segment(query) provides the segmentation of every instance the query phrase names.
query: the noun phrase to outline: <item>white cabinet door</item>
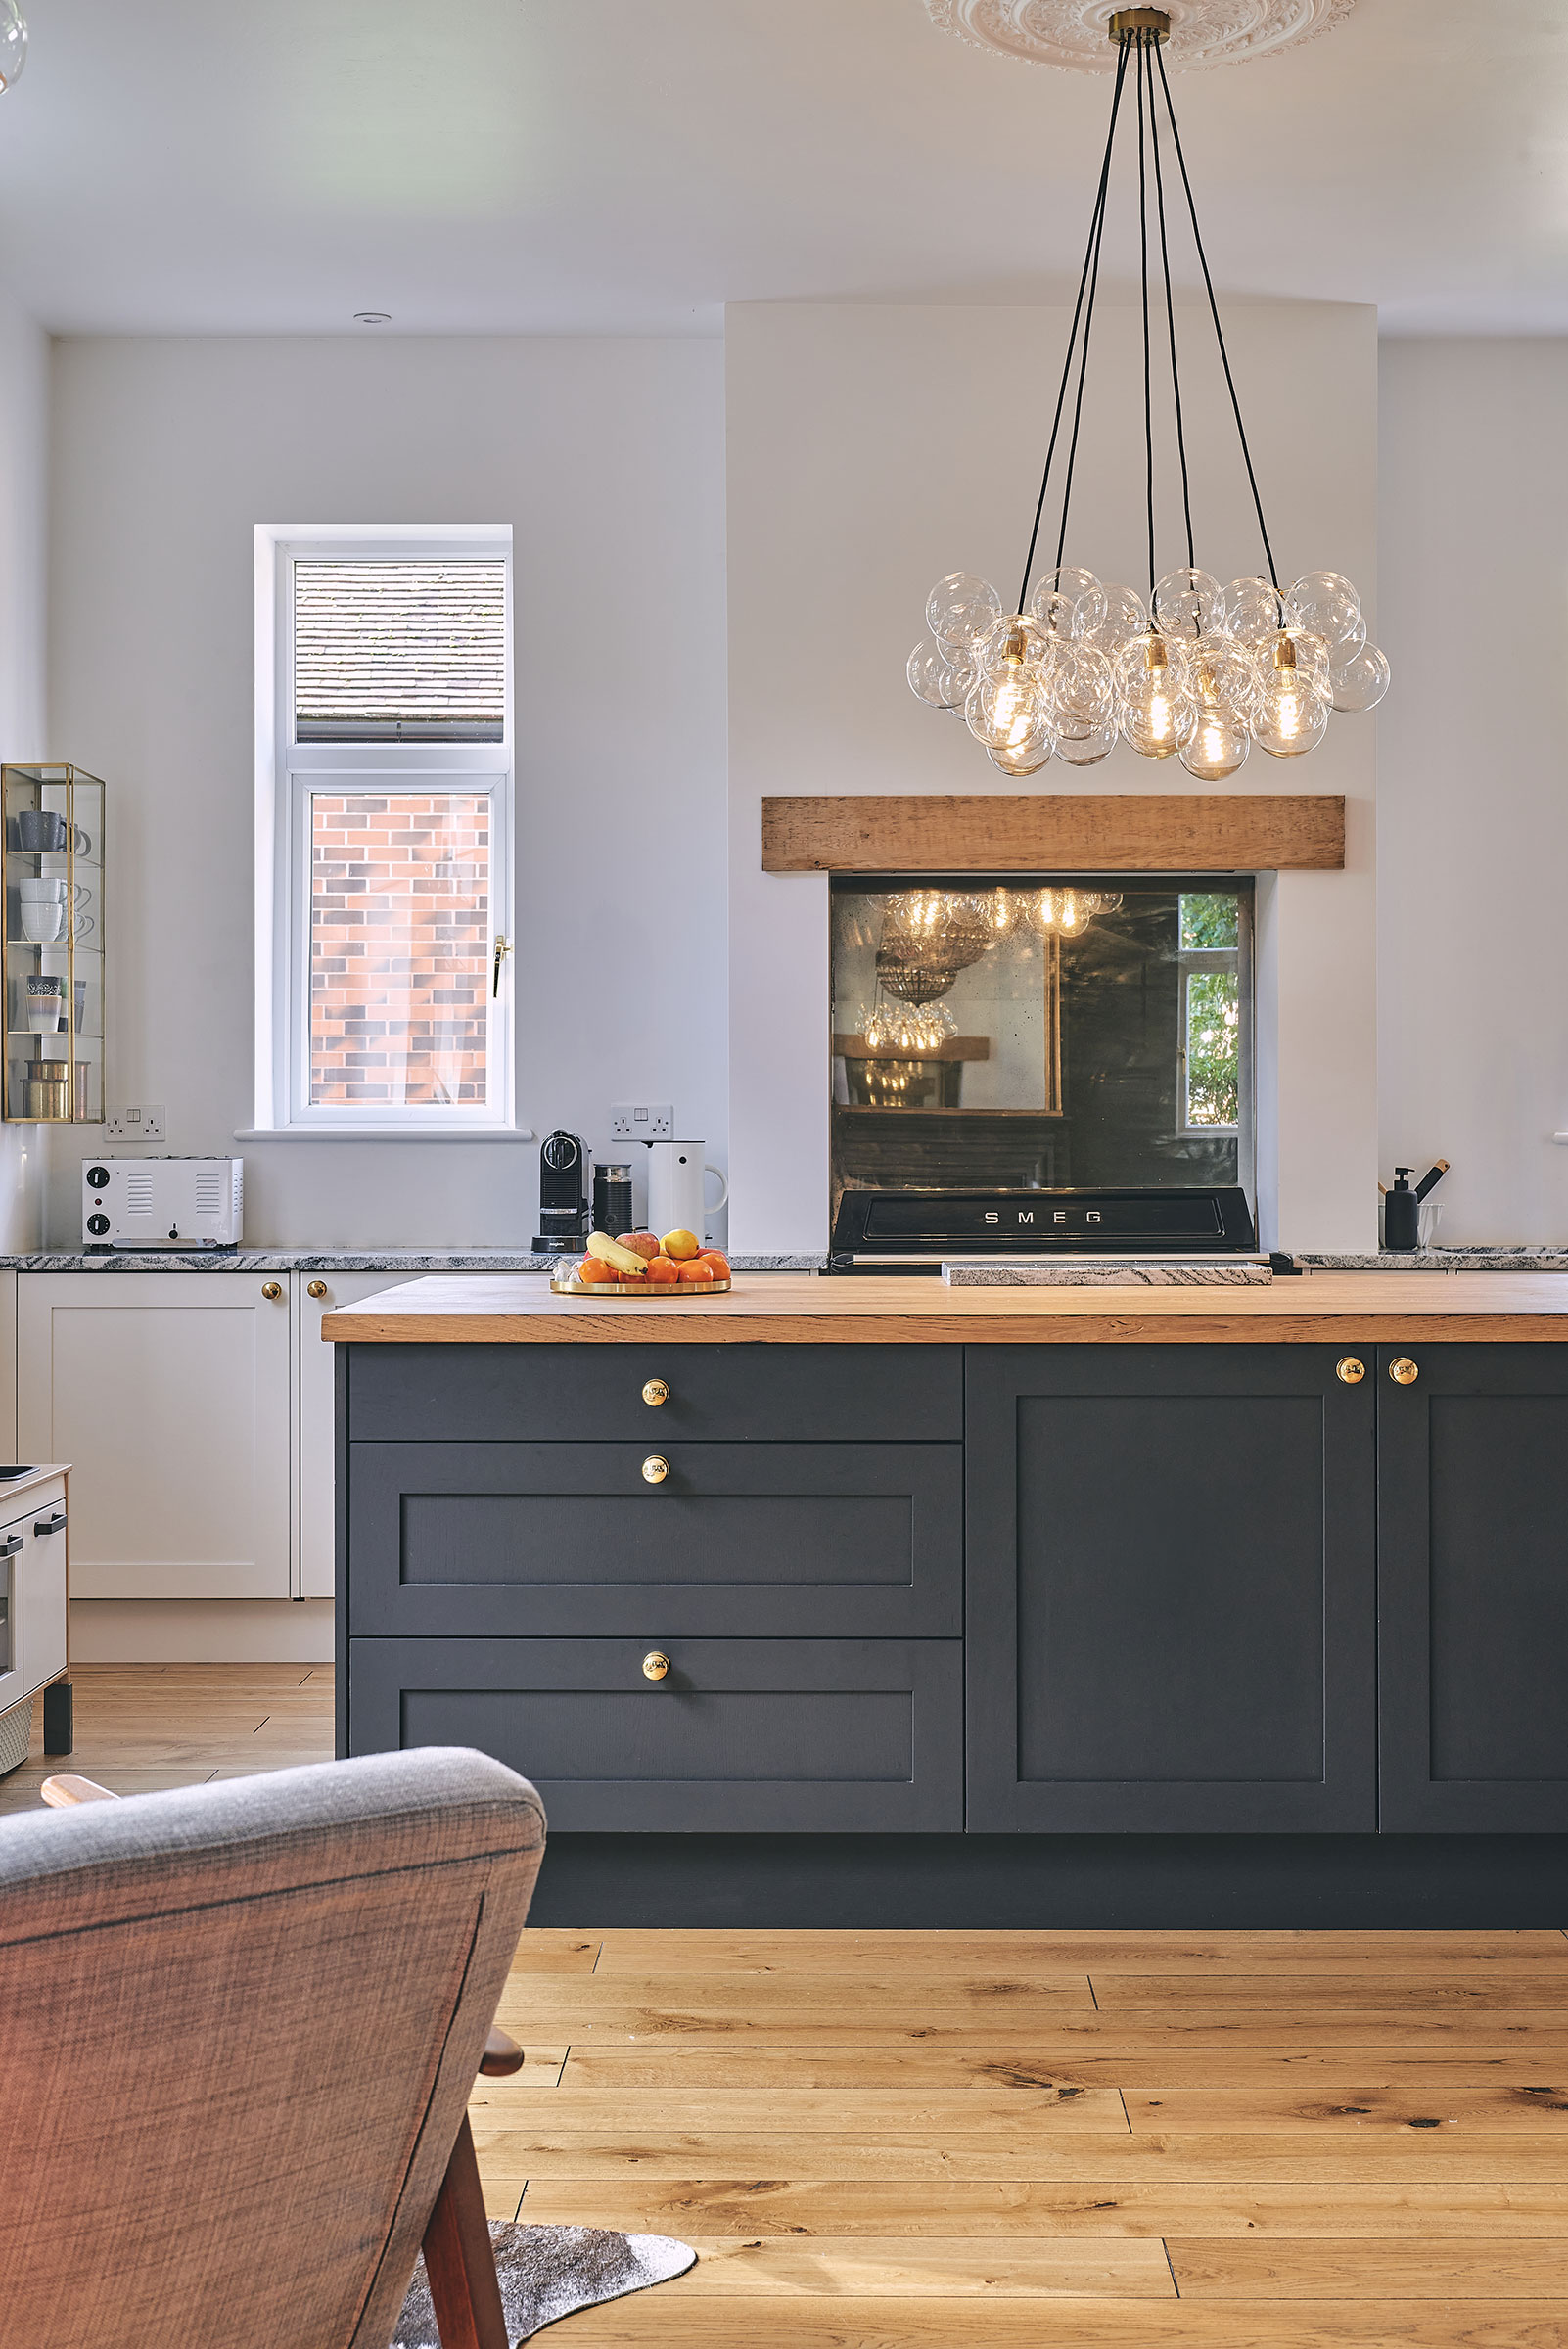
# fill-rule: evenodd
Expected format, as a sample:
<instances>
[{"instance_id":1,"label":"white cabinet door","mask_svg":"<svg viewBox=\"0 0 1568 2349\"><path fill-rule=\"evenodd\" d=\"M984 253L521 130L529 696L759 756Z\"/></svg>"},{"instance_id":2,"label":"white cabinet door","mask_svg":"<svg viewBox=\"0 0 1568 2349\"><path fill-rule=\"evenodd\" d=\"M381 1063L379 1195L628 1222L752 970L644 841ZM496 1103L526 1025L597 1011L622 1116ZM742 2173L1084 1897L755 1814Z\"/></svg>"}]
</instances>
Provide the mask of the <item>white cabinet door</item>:
<instances>
[{"instance_id":1,"label":"white cabinet door","mask_svg":"<svg viewBox=\"0 0 1568 2349\"><path fill-rule=\"evenodd\" d=\"M27 1692L32 1692L65 1670L68 1661L67 1537L66 1488L63 1479L50 1481L28 1496L30 1505L25 1516L5 1530L9 1538L22 1534L24 1545L20 1561L22 1572L22 1659Z\"/></svg>"},{"instance_id":2,"label":"white cabinet door","mask_svg":"<svg viewBox=\"0 0 1568 2349\"><path fill-rule=\"evenodd\" d=\"M299 1396L300 1595L304 1598L332 1598L335 1594L335 1348L321 1339L322 1314L405 1284L388 1272L297 1274L300 1343ZM313 1286L324 1290L318 1298L309 1293Z\"/></svg>"},{"instance_id":3,"label":"white cabinet door","mask_svg":"<svg viewBox=\"0 0 1568 2349\"><path fill-rule=\"evenodd\" d=\"M70 1461L71 1591L74 1598L289 1598L293 1580L292 1384L294 1358L290 1276L235 1272L117 1272L21 1274L18 1313L18 1438L23 1459Z\"/></svg>"}]
</instances>

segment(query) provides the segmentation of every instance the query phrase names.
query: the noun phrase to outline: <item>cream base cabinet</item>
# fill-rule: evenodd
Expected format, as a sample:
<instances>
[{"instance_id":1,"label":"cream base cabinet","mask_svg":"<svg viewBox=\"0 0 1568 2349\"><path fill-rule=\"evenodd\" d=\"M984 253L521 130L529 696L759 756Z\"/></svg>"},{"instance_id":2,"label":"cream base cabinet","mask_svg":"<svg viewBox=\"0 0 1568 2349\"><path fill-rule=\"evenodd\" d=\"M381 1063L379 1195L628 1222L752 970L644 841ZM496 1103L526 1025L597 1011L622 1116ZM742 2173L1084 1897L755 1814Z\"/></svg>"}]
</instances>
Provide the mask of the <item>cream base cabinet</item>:
<instances>
[{"instance_id":1,"label":"cream base cabinet","mask_svg":"<svg viewBox=\"0 0 1568 2349\"><path fill-rule=\"evenodd\" d=\"M335 1348L321 1338L322 1315L335 1309L405 1284L385 1272L296 1274L299 1340L299 1596L331 1600L335 1594Z\"/></svg>"},{"instance_id":2,"label":"cream base cabinet","mask_svg":"<svg viewBox=\"0 0 1568 2349\"><path fill-rule=\"evenodd\" d=\"M70 1461L71 1593L73 1598L288 1599L296 1588L294 1280L280 1273L186 1272L21 1273L18 1282L18 1451L22 1460Z\"/></svg>"}]
</instances>

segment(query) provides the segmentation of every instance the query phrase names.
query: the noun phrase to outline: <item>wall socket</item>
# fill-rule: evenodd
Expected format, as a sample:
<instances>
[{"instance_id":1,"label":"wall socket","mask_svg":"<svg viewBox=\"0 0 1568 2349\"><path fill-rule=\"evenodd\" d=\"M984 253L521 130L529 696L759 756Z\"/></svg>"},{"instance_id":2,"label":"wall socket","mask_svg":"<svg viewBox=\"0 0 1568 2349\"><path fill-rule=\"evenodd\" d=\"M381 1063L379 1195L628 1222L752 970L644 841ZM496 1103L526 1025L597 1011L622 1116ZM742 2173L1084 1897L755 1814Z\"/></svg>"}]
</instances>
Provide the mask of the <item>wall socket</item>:
<instances>
[{"instance_id":1,"label":"wall socket","mask_svg":"<svg viewBox=\"0 0 1568 2349\"><path fill-rule=\"evenodd\" d=\"M165 1138L165 1119L164 1106L161 1104L142 1104L107 1109L102 1131L105 1140L142 1142L161 1141Z\"/></svg>"},{"instance_id":2,"label":"wall socket","mask_svg":"<svg viewBox=\"0 0 1568 2349\"><path fill-rule=\"evenodd\" d=\"M611 1139L641 1141L667 1140L673 1137L673 1109L670 1103L624 1103L611 1105Z\"/></svg>"}]
</instances>

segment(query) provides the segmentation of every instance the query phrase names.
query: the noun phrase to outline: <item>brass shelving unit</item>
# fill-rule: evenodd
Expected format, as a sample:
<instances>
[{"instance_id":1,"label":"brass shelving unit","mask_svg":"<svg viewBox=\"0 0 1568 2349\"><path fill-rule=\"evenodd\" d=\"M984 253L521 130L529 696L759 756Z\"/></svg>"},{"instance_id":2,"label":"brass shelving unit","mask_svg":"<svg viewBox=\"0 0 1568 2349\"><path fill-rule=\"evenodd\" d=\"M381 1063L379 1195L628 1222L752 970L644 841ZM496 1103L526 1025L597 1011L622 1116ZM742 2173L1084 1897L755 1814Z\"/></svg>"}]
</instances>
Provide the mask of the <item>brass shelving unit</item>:
<instances>
[{"instance_id":1,"label":"brass shelving unit","mask_svg":"<svg viewBox=\"0 0 1568 2349\"><path fill-rule=\"evenodd\" d=\"M4 818L0 872L3 877L3 942L6 995L3 1116L8 1123L101 1123L105 1114L105 784L67 761L0 766Z\"/></svg>"}]
</instances>

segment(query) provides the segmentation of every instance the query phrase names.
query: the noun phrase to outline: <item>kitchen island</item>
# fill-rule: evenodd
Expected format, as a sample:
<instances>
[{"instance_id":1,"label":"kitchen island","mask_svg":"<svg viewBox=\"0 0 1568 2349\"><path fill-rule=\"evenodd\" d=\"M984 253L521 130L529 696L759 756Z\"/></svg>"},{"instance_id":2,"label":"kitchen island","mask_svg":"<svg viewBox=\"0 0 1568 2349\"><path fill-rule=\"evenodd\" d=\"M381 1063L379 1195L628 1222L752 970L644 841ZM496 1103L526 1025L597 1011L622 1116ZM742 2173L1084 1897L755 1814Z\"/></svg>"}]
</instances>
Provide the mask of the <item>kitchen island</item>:
<instances>
[{"instance_id":1,"label":"kitchen island","mask_svg":"<svg viewBox=\"0 0 1568 2349\"><path fill-rule=\"evenodd\" d=\"M757 1924L1439 1924L1553 1922L1568 1891L1568 1739L1560 1694L1568 1653L1568 1292L1559 1274L1324 1272L1252 1289L949 1290L931 1278L742 1275L728 1296L656 1301L556 1298L543 1278L425 1279L324 1316L338 1349L340 1749L438 1742L479 1744L536 1779L553 1821L544 1918Z\"/></svg>"}]
</instances>

